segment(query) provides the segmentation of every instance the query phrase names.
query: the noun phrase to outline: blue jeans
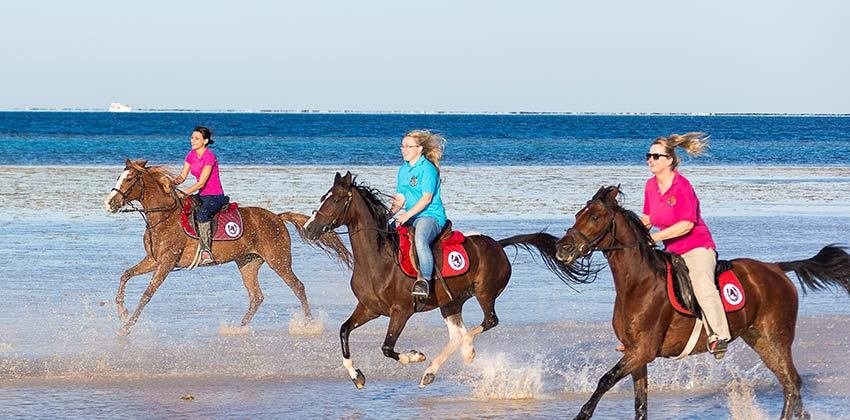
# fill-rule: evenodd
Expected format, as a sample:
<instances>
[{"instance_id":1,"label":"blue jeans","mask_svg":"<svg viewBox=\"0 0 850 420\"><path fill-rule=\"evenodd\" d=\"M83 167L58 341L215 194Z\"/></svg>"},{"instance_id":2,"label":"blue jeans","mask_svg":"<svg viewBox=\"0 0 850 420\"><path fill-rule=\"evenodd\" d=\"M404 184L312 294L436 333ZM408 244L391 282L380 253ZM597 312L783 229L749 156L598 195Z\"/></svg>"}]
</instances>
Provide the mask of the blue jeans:
<instances>
[{"instance_id":1,"label":"blue jeans","mask_svg":"<svg viewBox=\"0 0 850 420\"><path fill-rule=\"evenodd\" d=\"M412 222L415 230L414 237L414 244L416 248L417 255L419 262L419 267L422 277L428 280L432 279L432 274L434 267L434 261L431 246L432 242L440 232L441 228L435 218L428 216L422 216L417 218Z\"/></svg>"},{"instance_id":2,"label":"blue jeans","mask_svg":"<svg viewBox=\"0 0 850 420\"><path fill-rule=\"evenodd\" d=\"M221 209L224 205L229 203L229 197L225 195L198 195L202 203L197 213L196 218L198 222L207 222L212 220L213 215Z\"/></svg>"}]
</instances>

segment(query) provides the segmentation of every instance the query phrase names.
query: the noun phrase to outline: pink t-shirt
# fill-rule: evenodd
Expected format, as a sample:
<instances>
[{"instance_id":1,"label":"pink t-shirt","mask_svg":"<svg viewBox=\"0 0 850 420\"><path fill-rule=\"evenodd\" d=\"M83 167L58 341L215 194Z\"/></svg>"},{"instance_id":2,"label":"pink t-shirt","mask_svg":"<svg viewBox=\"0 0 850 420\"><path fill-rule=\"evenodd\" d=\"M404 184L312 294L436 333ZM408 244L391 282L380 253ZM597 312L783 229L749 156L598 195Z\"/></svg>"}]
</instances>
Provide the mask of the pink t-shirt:
<instances>
[{"instance_id":1,"label":"pink t-shirt","mask_svg":"<svg viewBox=\"0 0 850 420\"><path fill-rule=\"evenodd\" d=\"M206 149L202 156L199 158L197 154L194 150L190 150L186 157L185 162L190 165L190 172L196 179L199 178L204 167L211 166L212 168L210 175L204 187L199 190L199 195L224 195L219 176L219 165L216 157L210 149Z\"/></svg>"},{"instance_id":2,"label":"pink t-shirt","mask_svg":"<svg viewBox=\"0 0 850 420\"><path fill-rule=\"evenodd\" d=\"M696 248L701 247L717 249L709 230L701 216L699 199L689 181L675 170L671 187L662 195L655 177L650 178L646 183L643 213L650 217L650 223L662 230L680 221L689 221L694 223L693 229L683 236L664 240L663 244L668 251L678 254L682 254Z\"/></svg>"}]
</instances>

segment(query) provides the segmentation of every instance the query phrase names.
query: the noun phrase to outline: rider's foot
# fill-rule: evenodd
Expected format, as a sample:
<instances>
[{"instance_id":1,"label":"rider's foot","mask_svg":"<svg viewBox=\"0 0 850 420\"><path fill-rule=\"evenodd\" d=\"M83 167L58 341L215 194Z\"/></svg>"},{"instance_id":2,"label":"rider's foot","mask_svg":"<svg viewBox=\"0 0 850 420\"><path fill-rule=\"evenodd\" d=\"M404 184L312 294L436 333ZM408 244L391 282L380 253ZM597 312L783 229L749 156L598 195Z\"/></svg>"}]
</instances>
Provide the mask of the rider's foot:
<instances>
[{"instance_id":1,"label":"rider's foot","mask_svg":"<svg viewBox=\"0 0 850 420\"><path fill-rule=\"evenodd\" d=\"M420 278L415 281L412 290L412 295L415 297L419 297L426 298L429 294L429 284L427 280Z\"/></svg>"},{"instance_id":2,"label":"rider's foot","mask_svg":"<svg viewBox=\"0 0 850 420\"><path fill-rule=\"evenodd\" d=\"M719 360L723 358L727 349L728 342L724 339L718 339L709 343L708 344L708 351L715 356L715 358Z\"/></svg>"},{"instance_id":3,"label":"rider's foot","mask_svg":"<svg viewBox=\"0 0 850 420\"><path fill-rule=\"evenodd\" d=\"M201 253L200 258L200 264L210 264L214 263L211 252L207 250L203 250Z\"/></svg>"}]
</instances>

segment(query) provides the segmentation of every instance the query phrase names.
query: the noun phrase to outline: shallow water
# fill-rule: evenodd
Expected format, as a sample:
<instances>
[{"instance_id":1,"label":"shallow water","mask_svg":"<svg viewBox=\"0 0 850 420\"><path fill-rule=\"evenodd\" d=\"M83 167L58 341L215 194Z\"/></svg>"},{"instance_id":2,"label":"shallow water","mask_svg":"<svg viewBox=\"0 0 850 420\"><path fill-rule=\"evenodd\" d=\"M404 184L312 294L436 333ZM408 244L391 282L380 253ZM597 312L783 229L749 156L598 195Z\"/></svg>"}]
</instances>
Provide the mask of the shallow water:
<instances>
[{"instance_id":1,"label":"shallow water","mask_svg":"<svg viewBox=\"0 0 850 420\"><path fill-rule=\"evenodd\" d=\"M113 334L120 325L112 302L121 272L142 258L141 234L145 226L136 214L104 216L100 201L115 181L119 168L68 169L76 187L58 201L24 188L28 185L49 185L49 171L5 167L0 194L0 261L4 291L0 298L0 408L3 416L50 417L224 417L461 418L572 417L593 389L598 378L618 360L610 319L614 295L610 274L605 270L594 284L567 287L525 254L508 251L515 267L511 283L496 303L501 325L476 339L477 360L468 366L455 354L441 369L434 384L422 390L416 386L426 365L402 366L380 354L387 319L375 320L350 335L354 363L367 376L367 388L355 390L342 366L337 330L356 304L348 286L349 272L333 263L322 253L294 239L295 271L304 283L320 329L301 327L299 306L292 292L266 267L259 276L266 298L246 335L233 333L248 304L234 264L172 273L146 308L129 338ZM736 213L736 200L746 192L759 191L754 182L741 181L742 188L722 195L721 189L738 182L738 170L707 169L700 175L714 212L706 215L724 258L751 257L771 261L808 258L829 242L848 242L850 218L812 198L812 206L800 205L786 189L803 179L815 195L824 194L834 185L810 180L821 176L848 179L840 169L825 175L796 168L772 179L772 191L742 204L771 214ZM650 366L650 414L654 417L701 418L708 416L743 418L775 418L781 409L781 387L745 343L735 341L727 358L719 364L703 354L682 361L658 360ZM850 400L850 297L837 291L802 295L794 359L804 379L804 402L815 418L843 417ZM559 235L573 220L557 206L540 207L530 214L498 213L504 202L480 203L487 180L472 171L455 173L474 195L452 206L457 229L482 232L497 238L544 229ZM325 189L327 168L277 168L291 183L262 192L244 185L238 192L241 202L253 205L284 191L299 197L310 189L316 198L299 198L289 205L269 202L271 209L308 212ZM432 357L445 345L448 335L437 311L412 317L396 350L417 349ZM631 381L625 380L603 399L596 413L598 418L633 416ZM519 204L542 196L533 181L537 168L513 168L517 189L503 192L505 200ZM558 200L584 202L597 188L585 179L576 188L551 191ZM129 283L126 302L131 310L150 278L141 275ZM236 168L233 173L260 182L268 175L268 168ZM473 299L463 312L468 327L481 322L481 313ZM365 180L380 179L389 168L361 168ZM846 191L831 196L839 209L846 210ZM21 212L32 202L41 203L35 211ZM747 170L745 174L761 179L769 178ZM493 211L478 218L480 208Z\"/></svg>"}]
</instances>

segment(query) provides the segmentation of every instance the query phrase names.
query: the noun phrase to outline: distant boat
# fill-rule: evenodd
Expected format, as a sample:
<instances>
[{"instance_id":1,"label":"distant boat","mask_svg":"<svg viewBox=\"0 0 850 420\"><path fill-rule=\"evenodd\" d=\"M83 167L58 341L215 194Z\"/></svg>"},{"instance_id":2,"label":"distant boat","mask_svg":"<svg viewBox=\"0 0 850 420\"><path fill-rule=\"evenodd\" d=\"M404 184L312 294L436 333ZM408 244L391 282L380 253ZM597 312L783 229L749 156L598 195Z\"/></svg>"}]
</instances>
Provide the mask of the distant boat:
<instances>
[{"instance_id":1,"label":"distant boat","mask_svg":"<svg viewBox=\"0 0 850 420\"><path fill-rule=\"evenodd\" d=\"M108 112L129 112L133 111L131 106L119 103L111 103Z\"/></svg>"}]
</instances>

